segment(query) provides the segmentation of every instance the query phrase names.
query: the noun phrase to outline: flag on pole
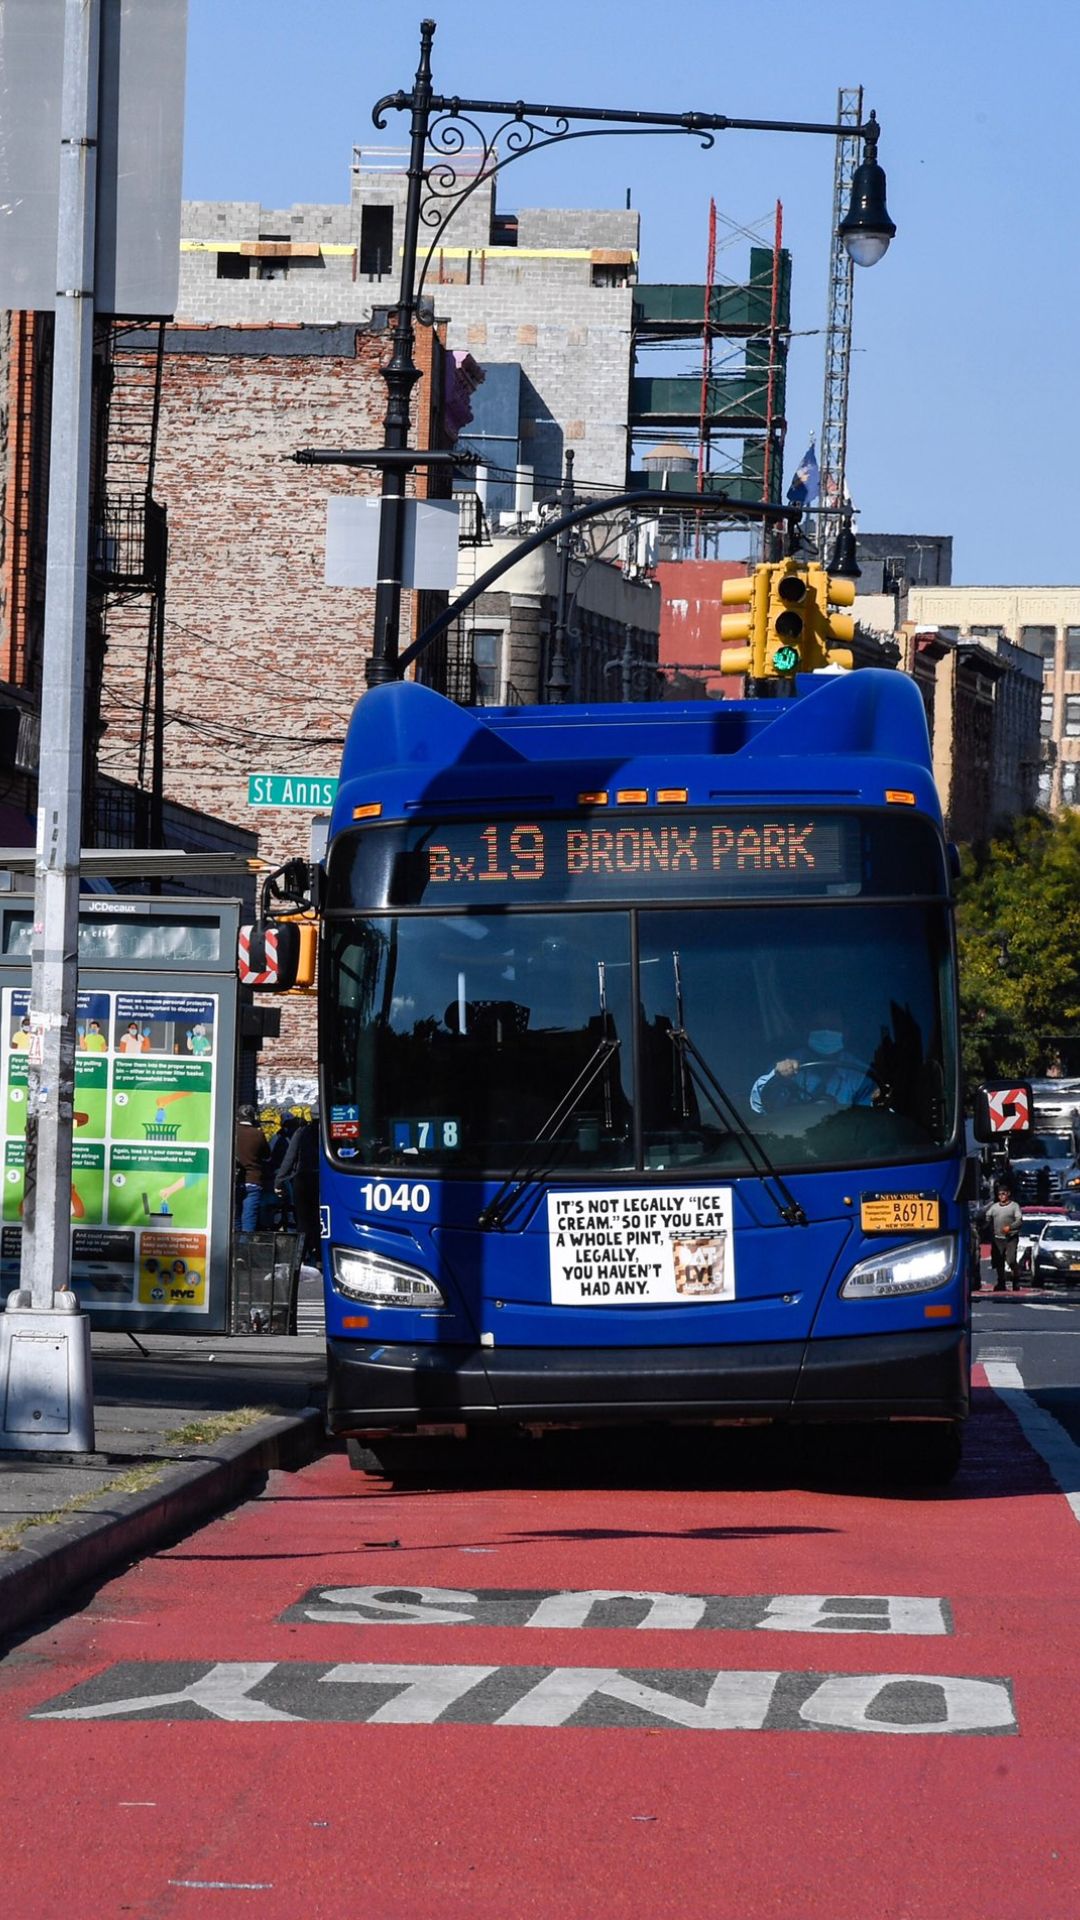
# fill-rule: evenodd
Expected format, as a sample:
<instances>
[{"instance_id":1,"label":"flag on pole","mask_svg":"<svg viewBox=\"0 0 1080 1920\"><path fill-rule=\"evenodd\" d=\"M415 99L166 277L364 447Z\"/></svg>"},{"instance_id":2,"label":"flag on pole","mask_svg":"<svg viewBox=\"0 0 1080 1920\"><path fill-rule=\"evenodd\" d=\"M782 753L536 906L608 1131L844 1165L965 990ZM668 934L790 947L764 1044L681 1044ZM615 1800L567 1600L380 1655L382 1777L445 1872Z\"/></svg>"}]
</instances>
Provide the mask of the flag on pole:
<instances>
[{"instance_id":1,"label":"flag on pole","mask_svg":"<svg viewBox=\"0 0 1080 1920\"><path fill-rule=\"evenodd\" d=\"M817 500L819 489L819 471L814 441L812 440L791 481L787 495L787 500L790 505L807 506Z\"/></svg>"}]
</instances>

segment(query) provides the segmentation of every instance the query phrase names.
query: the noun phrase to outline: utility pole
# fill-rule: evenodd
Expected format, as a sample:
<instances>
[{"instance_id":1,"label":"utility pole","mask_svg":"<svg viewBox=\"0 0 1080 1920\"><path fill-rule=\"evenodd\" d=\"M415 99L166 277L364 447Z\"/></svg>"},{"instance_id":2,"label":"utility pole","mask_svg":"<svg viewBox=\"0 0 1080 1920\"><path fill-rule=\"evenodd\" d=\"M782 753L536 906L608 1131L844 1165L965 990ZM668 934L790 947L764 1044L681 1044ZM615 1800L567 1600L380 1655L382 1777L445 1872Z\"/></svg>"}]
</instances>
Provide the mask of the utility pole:
<instances>
[{"instance_id":1,"label":"utility pole","mask_svg":"<svg viewBox=\"0 0 1080 1920\"><path fill-rule=\"evenodd\" d=\"M414 281L432 94L430 53L436 22L422 20L420 57L411 98L410 151L398 302L394 309L394 337L391 359L382 372L388 392L382 451L392 453L408 448L412 389L421 376L414 362L415 326ZM404 554L406 465L392 461L383 465L373 644L365 675L368 687L398 678L397 659Z\"/></svg>"},{"instance_id":2,"label":"utility pole","mask_svg":"<svg viewBox=\"0 0 1080 1920\"><path fill-rule=\"evenodd\" d=\"M21 1285L0 1320L0 1388L5 1382L0 1447L29 1451L86 1452L94 1450L89 1321L70 1288L71 1169L74 1110L79 880L82 810L95 222L101 0L65 0L54 349L34 923L32 957Z\"/></svg>"}]
</instances>

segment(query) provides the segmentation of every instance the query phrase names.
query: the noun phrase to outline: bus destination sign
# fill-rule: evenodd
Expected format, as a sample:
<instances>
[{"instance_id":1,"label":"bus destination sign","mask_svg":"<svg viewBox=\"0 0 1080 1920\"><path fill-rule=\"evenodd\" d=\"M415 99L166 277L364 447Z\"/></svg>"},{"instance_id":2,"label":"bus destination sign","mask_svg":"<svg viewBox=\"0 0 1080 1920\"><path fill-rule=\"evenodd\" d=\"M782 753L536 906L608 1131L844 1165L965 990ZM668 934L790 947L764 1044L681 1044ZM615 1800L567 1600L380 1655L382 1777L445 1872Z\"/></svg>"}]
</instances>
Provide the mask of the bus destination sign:
<instances>
[{"instance_id":1,"label":"bus destination sign","mask_svg":"<svg viewBox=\"0 0 1080 1920\"><path fill-rule=\"evenodd\" d=\"M726 894L775 887L789 892L793 883L810 882L812 892L842 884L849 877L847 852L856 855L852 878L858 878L858 840L845 849L841 817L775 816L752 819L610 822L506 821L476 829L458 824L450 832L436 831L427 842L427 902L445 888L456 895L497 885L513 890L539 887L548 898L552 882L563 897L644 891L689 893L719 890Z\"/></svg>"},{"instance_id":2,"label":"bus destination sign","mask_svg":"<svg viewBox=\"0 0 1080 1920\"><path fill-rule=\"evenodd\" d=\"M386 906L481 903L494 900L551 901L858 894L862 878L860 822L853 815L762 812L704 814L629 820L588 815L565 818L519 818L385 830L394 837L377 850L378 832L363 832L353 844L353 857L372 878L369 860L380 865ZM353 888L361 874L354 867Z\"/></svg>"}]
</instances>

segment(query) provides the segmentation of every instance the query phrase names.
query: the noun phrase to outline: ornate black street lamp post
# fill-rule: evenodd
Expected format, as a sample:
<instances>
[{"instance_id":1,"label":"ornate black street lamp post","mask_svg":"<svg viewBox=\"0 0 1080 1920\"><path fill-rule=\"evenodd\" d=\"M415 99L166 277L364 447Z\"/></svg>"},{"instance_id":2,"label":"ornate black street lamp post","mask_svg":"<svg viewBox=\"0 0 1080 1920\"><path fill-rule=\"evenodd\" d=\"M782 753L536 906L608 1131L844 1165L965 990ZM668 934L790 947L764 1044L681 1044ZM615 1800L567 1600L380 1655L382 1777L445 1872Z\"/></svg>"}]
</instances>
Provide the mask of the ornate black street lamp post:
<instances>
[{"instance_id":1,"label":"ornate black street lamp post","mask_svg":"<svg viewBox=\"0 0 1080 1920\"><path fill-rule=\"evenodd\" d=\"M862 137L865 157L854 176L851 206L838 231L856 264L872 265L883 255L896 229L886 209L884 172L876 160L880 129L873 114L860 126L737 118L702 112L671 113L467 99L432 92L431 49L436 23L426 19L420 26L420 58L412 90L382 97L373 110L374 124L382 129L389 110L410 112L410 141L399 297L391 311L394 335L391 358L383 370L387 393L383 448L364 463L382 467L382 495L373 645L365 676L370 687L399 677L403 666L398 656L404 544L406 479L411 466L433 463L433 455L408 451L410 398L419 374L414 358L416 311L428 266L449 221L477 186L514 160L558 142L618 132L644 134L686 133L711 148L717 132L731 129ZM466 128L480 140L481 164L464 187L460 184L455 163L466 147ZM416 269L422 227L433 234L418 277ZM500 125L488 134L471 116L499 116ZM501 142L506 151L501 159L495 158Z\"/></svg>"}]
</instances>

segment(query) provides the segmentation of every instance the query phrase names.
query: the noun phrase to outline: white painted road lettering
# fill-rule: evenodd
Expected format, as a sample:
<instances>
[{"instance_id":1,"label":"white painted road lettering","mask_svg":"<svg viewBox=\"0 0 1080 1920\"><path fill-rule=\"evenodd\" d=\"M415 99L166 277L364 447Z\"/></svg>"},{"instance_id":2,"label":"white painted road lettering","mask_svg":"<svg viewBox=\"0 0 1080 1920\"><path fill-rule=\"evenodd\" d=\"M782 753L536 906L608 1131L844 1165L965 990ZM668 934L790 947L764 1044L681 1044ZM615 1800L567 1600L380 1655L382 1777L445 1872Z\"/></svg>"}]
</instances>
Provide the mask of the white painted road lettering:
<instances>
[{"instance_id":1,"label":"white painted road lettering","mask_svg":"<svg viewBox=\"0 0 1080 1920\"><path fill-rule=\"evenodd\" d=\"M899 1673L839 1674L745 1670L645 1670L598 1667L472 1666L392 1663L222 1662L201 1669L189 1663L124 1663L105 1670L30 1716L51 1720L210 1719L232 1722L325 1722L381 1724L600 1728L665 1727L703 1732L824 1730L866 1734L1007 1735L1018 1732L1008 1680Z\"/></svg>"},{"instance_id":2,"label":"white painted road lettering","mask_svg":"<svg viewBox=\"0 0 1080 1920\"><path fill-rule=\"evenodd\" d=\"M695 1595L631 1590L536 1591L511 1589L475 1591L386 1585L316 1588L283 1614L283 1620L340 1625L466 1625L572 1629L633 1628L647 1630L766 1630L817 1634L944 1635L952 1633L951 1617L944 1600L929 1597L788 1595L764 1596Z\"/></svg>"}]
</instances>

